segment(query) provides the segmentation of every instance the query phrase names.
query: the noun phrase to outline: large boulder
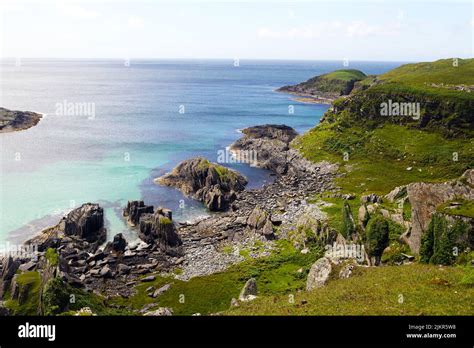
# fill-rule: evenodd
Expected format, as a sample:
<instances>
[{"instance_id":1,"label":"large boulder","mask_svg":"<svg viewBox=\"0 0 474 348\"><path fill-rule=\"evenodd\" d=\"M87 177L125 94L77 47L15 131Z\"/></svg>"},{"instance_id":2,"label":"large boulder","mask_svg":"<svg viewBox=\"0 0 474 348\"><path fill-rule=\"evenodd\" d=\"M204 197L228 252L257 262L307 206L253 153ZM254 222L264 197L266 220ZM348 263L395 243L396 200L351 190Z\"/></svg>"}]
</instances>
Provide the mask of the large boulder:
<instances>
[{"instance_id":1,"label":"large boulder","mask_svg":"<svg viewBox=\"0 0 474 348\"><path fill-rule=\"evenodd\" d=\"M113 240L112 242L108 242L105 248L104 249L105 252L111 252L117 254L119 254L124 253L127 245L127 242L122 233L118 233L120 234L115 235Z\"/></svg>"},{"instance_id":2,"label":"large boulder","mask_svg":"<svg viewBox=\"0 0 474 348\"><path fill-rule=\"evenodd\" d=\"M427 228L431 220L433 213L435 213L438 206L444 203L455 199L462 198L466 200L474 200L474 169L470 169L465 172L460 179L455 180L443 183L411 183L406 187L407 196L412 208L412 216L411 220L412 226L411 231L407 234L406 239L412 251L419 254L419 252L423 233Z\"/></svg>"},{"instance_id":3,"label":"large boulder","mask_svg":"<svg viewBox=\"0 0 474 348\"><path fill-rule=\"evenodd\" d=\"M153 213L154 209L153 206L147 205L144 204L144 201L128 201L127 206L123 211L123 217L127 217L127 221L130 225L134 226L139 224L140 217L144 214L149 213Z\"/></svg>"},{"instance_id":4,"label":"large boulder","mask_svg":"<svg viewBox=\"0 0 474 348\"><path fill-rule=\"evenodd\" d=\"M170 255L175 256L182 254L181 246L182 242L176 230L176 228L172 220L172 213L170 209L159 208L152 214L145 214L141 216L140 223L139 238L149 244L153 244L158 246L160 250Z\"/></svg>"},{"instance_id":5,"label":"large boulder","mask_svg":"<svg viewBox=\"0 0 474 348\"><path fill-rule=\"evenodd\" d=\"M270 214L269 214L263 210L258 206L256 206L251 213L247 219L246 225L252 229L256 232L263 235L268 238L273 237L273 225Z\"/></svg>"},{"instance_id":6,"label":"large boulder","mask_svg":"<svg viewBox=\"0 0 474 348\"><path fill-rule=\"evenodd\" d=\"M245 284L240 293L239 298L240 301L250 301L256 298L257 294L257 284L255 278L250 278Z\"/></svg>"},{"instance_id":7,"label":"large boulder","mask_svg":"<svg viewBox=\"0 0 474 348\"><path fill-rule=\"evenodd\" d=\"M307 278L306 289L308 292L316 288L319 288L325 285L329 278L330 274L332 270L332 264L329 258L323 257L315 262L311 267Z\"/></svg>"},{"instance_id":8,"label":"large boulder","mask_svg":"<svg viewBox=\"0 0 474 348\"><path fill-rule=\"evenodd\" d=\"M202 157L197 157L182 162L169 173L155 180L158 184L174 187L180 190L185 194L204 203L210 211L222 211L228 209L233 200L236 198L236 192L243 191L247 183L247 179L242 175L235 171L209 161Z\"/></svg>"},{"instance_id":9,"label":"large boulder","mask_svg":"<svg viewBox=\"0 0 474 348\"><path fill-rule=\"evenodd\" d=\"M87 203L73 210L63 219L62 223L64 227L64 231L65 235L76 236L89 242L97 242L102 243L105 239L106 235L106 231L104 227L104 216L103 209L97 204Z\"/></svg>"}]
</instances>

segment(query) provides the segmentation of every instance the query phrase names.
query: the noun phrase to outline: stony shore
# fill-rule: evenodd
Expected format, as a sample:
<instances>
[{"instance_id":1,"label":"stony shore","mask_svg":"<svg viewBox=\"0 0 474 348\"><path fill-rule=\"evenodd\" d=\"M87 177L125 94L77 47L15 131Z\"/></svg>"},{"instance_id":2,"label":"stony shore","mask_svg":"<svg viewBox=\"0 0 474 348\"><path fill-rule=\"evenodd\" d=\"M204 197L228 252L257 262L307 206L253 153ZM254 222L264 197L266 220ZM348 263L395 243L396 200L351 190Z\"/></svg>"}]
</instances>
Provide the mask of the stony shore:
<instances>
[{"instance_id":1,"label":"stony shore","mask_svg":"<svg viewBox=\"0 0 474 348\"><path fill-rule=\"evenodd\" d=\"M297 135L290 127L266 125L245 129L243 138L233 148L258 151L258 166L275 170L275 181L258 189L233 191L233 197L226 209L194 223L173 223L171 210L146 206L145 202L131 201L124 209L124 218L136 229L141 242L130 244L119 234L115 236L113 241L103 245L106 234L103 211L98 204L87 203L69 213L57 225L45 230L24 244L39 248L33 257L17 258L5 257L0 270L2 285L0 295L6 294L14 283L17 270L37 270L43 275L43 283L57 276L72 285L106 296L130 297L134 292L134 285L142 282L143 276L170 274L178 268L182 271L174 277L184 280L221 271L244 260L238 251L244 248L251 249L256 241L263 242L264 248L253 253L251 257L268 256L273 248L273 241L286 236L300 216L309 212L316 216L322 212L316 207L307 202L309 196L332 188L332 179L337 168L329 163L311 164L287 145ZM46 260L48 248L54 248L58 255L58 263L52 267ZM181 184L187 180L186 174L194 173L193 168L179 166L187 171L174 171L181 179ZM221 184L208 180L203 180L201 189ZM223 247L232 248L232 252L222 252ZM239 185L245 182L237 176ZM196 161L194 165L200 165L201 161Z\"/></svg>"}]
</instances>

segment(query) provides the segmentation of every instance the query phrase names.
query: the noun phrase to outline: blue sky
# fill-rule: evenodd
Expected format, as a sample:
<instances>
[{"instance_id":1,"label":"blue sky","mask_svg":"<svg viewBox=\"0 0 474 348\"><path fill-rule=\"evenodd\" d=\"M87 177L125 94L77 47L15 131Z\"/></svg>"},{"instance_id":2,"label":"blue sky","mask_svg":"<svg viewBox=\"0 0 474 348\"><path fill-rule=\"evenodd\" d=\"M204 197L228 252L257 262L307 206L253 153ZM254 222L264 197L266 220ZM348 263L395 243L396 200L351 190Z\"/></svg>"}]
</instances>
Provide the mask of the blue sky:
<instances>
[{"instance_id":1,"label":"blue sky","mask_svg":"<svg viewBox=\"0 0 474 348\"><path fill-rule=\"evenodd\" d=\"M318 60L330 59L412 61L431 60L447 57L473 57L474 14L472 1L382 1L270 1L166 1L136 0L100 1L41 1L1 0L1 57L101 58L220 58L295 59Z\"/></svg>"}]
</instances>

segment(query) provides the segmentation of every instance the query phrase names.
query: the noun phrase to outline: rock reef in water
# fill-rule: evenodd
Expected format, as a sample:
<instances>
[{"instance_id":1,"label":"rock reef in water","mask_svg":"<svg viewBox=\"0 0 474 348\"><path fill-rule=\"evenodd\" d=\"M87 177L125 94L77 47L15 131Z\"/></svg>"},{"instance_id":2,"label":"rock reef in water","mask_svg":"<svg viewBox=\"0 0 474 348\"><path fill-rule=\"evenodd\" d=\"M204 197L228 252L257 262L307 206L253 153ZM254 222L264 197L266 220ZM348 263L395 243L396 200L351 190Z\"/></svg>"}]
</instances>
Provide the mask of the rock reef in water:
<instances>
[{"instance_id":1,"label":"rock reef in water","mask_svg":"<svg viewBox=\"0 0 474 348\"><path fill-rule=\"evenodd\" d=\"M158 183L163 185L177 188L185 194L199 201L203 202L208 209L212 211L225 211L235 199L237 192L243 191L248 181L244 176L237 172L217 164L213 163L202 157L198 157L183 161L169 173L155 180Z\"/></svg>"},{"instance_id":2,"label":"rock reef in water","mask_svg":"<svg viewBox=\"0 0 474 348\"><path fill-rule=\"evenodd\" d=\"M26 111L15 111L6 109L0 107L0 133L13 132L13 131L24 130L34 126L39 122L43 115L37 113Z\"/></svg>"}]
</instances>

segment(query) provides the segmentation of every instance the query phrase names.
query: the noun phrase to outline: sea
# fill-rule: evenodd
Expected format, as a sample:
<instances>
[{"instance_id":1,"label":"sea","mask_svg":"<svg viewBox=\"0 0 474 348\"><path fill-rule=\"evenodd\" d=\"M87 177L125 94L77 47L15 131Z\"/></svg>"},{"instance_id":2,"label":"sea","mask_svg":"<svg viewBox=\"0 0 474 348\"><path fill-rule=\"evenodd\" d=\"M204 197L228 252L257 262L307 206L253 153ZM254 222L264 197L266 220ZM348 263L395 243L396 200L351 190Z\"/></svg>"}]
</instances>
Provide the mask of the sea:
<instances>
[{"instance_id":1,"label":"sea","mask_svg":"<svg viewBox=\"0 0 474 348\"><path fill-rule=\"evenodd\" d=\"M0 243L20 243L49 226L56 224L68 211L87 202L99 203L103 207L109 239L121 232L128 239L136 239L137 231L126 225L121 212L128 200L144 200L146 204L172 209L174 221L190 221L210 214L200 203L183 196L178 190L158 185L153 181L185 159L200 155L216 162L220 153L241 136L239 130L250 126L268 124L287 124L302 133L318 124L328 105L300 103L293 96L275 91L280 86L298 83L311 77L342 68L360 69L367 74L379 74L403 64L396 62L350 62L348 67L338 61L228 60L168 60L60 59L1 59L0 64L0 106L13 110L34 111L45 115L39 124L26 130L0 134ZM273 180L270 172L239 163L223 164L242 172L249 180L248 188L257 188Z\"/></svg>"}]
</instances>

